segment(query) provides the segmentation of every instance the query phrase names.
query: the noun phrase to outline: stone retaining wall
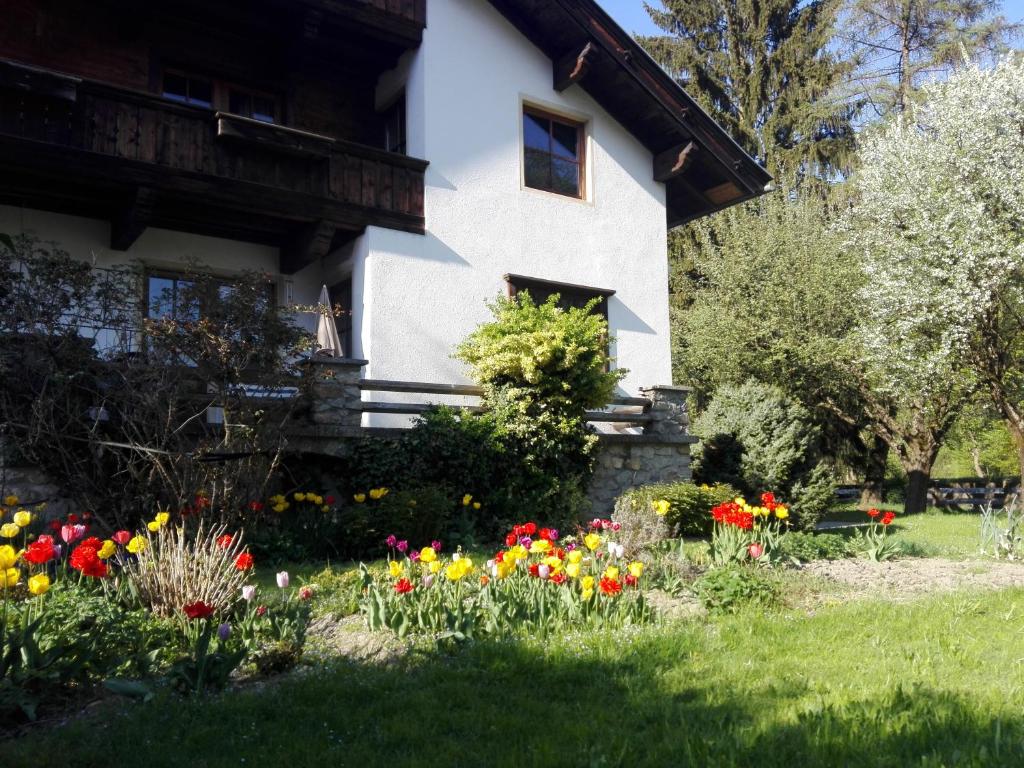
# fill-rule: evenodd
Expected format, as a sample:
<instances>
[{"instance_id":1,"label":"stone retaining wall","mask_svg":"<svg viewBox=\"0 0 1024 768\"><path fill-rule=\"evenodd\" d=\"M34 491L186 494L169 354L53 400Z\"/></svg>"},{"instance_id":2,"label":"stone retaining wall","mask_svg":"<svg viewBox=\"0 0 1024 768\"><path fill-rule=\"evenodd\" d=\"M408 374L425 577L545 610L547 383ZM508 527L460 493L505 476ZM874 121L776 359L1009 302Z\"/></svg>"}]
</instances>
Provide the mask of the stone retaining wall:
<instances>
[{"instance_id":1,"label":"stone retaining wall","mask_svg":"<svg viewBox=\"0 0 1024 768\"><path fill-rule=\"evenodd\" d=\"M594 516L610 516L617 497L630 488L653 483L691 480L690 446L698 440L687 433L689 423L686 400L689 390L683 387L658 386L642 389L641 394L651 400L650 418L641 435L617 434L602 435L598 448L594 474L588 492Z\"/></svg>"},{"instance_id":2,"label":"stone retaining wall","mask_svg":"<svg viewBox=\"0 0 1024 768\"><path fill-rule=\"evenodd\" d=\"M74 510L72 502L62 495L60 487L47 475L35 467L18 467L0 466L0 500L10 494L19 498L18 506L31 509L45 503L47 517L60 517Z\"/></svg>"}]
</instances>

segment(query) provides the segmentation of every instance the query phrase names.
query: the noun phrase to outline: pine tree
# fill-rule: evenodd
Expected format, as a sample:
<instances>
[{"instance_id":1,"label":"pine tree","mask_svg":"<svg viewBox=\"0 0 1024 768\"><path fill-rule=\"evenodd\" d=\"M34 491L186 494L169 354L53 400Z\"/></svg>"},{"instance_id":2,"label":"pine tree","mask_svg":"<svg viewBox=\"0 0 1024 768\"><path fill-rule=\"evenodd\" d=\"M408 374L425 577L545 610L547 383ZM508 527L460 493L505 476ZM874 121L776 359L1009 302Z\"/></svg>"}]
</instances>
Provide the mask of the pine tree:
<instances>
[{"instance_id":1,"label":"pine tree","mask_svg":"<svg viewBox=\"0 0 1024 768\"><path fill-rule=\"evenodd\" d=\"M852 153L854 106L836 97L838 87L850 73L850 65L838 59L829 47L835 32L840 0L703 0L661 0L664 11L644 4L653 21L667 34L639 40L662 66L680 82L695 99L777 178L832 177L845 172Z\"/></svg>"},{"instance_id":2,"label":"pine tree","mask_svg":"<svg viewBox=\"0 0 1024 768\"><path fill-rule=\"evenodd\" d=\"M1008 49L1008 42L1019 34L1022 24L1009 24L1003 16L997 14L999 0L851 0L844 24L838 38L846 44L846 57L855 68L850 84L850 96L871 111L863 117L882 117L893 111L902 112L911 101L918 87L929 78L944 76L968 59L994 58Z\"/></svg>"}]
</instances>

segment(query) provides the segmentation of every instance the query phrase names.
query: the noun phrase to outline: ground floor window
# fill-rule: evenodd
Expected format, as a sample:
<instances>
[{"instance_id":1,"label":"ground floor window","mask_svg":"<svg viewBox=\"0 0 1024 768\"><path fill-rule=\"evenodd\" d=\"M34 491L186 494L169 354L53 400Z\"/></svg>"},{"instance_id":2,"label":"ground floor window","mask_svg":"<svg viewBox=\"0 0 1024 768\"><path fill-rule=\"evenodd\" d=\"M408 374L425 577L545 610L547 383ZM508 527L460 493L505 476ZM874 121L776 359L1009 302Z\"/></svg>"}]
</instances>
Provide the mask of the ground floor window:
<instances>
[{"instance_id":1,"label":"ground floor window","mask_svg":"<svg viewBox=\"0 0 1024 768\"><path fill-rule=\"evenodd\" d=\"M558 294L558 305L563 308L583 308L593 299L600 299L592 311L600 315L608 322L608 298L615 294L614 290L547 280L507 273L504 277L508 285L509 296L513 296L522 291L527 291L535 303L544 303L551 295Z\"/></svg>"}]
</instances>

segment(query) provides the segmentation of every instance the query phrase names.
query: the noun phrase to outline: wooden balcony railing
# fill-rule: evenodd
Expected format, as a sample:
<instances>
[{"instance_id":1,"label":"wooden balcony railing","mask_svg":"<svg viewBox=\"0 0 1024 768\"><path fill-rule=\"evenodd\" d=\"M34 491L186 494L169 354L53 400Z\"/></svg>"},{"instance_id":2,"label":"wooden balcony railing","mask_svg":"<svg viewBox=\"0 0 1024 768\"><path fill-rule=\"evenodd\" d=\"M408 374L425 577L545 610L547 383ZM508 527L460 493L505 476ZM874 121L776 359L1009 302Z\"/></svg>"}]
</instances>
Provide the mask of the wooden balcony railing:
<instances>
[{"instance_id":1,"label":"wooden balcony railing","mask_svg":"<svg viewBox=\"0 0 1024 768\"><path fill-rule=\"evenodd\" d=\"M112 247L125 249L148 224L282 245L282 271L292 270L323 254L308 251L328 248L336 232L360 232L367 224L422 233L425 161L346 141L169 101L151 94L130 91L7 62L0 62L0 177L0 196L42 201L42 206L90 214L99 206L122 231L112 233Z\"/></svg>"}]
</instances>

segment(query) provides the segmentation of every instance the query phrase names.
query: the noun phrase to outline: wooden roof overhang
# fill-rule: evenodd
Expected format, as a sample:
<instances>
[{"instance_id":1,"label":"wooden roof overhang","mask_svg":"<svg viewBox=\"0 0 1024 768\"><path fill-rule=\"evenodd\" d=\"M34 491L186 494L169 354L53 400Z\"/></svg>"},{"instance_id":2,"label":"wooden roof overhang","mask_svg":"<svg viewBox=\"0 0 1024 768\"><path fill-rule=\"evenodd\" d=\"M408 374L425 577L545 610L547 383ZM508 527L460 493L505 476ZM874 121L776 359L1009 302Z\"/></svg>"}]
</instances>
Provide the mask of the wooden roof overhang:
<instances>
[{"instance_id":1,"label":"wooden roof overhang","mask_svg":"<svg viewBox=\"0 0 1024 768\"><path fill-rule=\"evenodd\" d=\"M655 179L666 184L667 224L671 228L765 193L772 176L741 148L594 0L490 0L491 4L553 61L553 87L560 92L574 84L582 88L655 155L652 170Z\"/></svg>"}]
</instances>

